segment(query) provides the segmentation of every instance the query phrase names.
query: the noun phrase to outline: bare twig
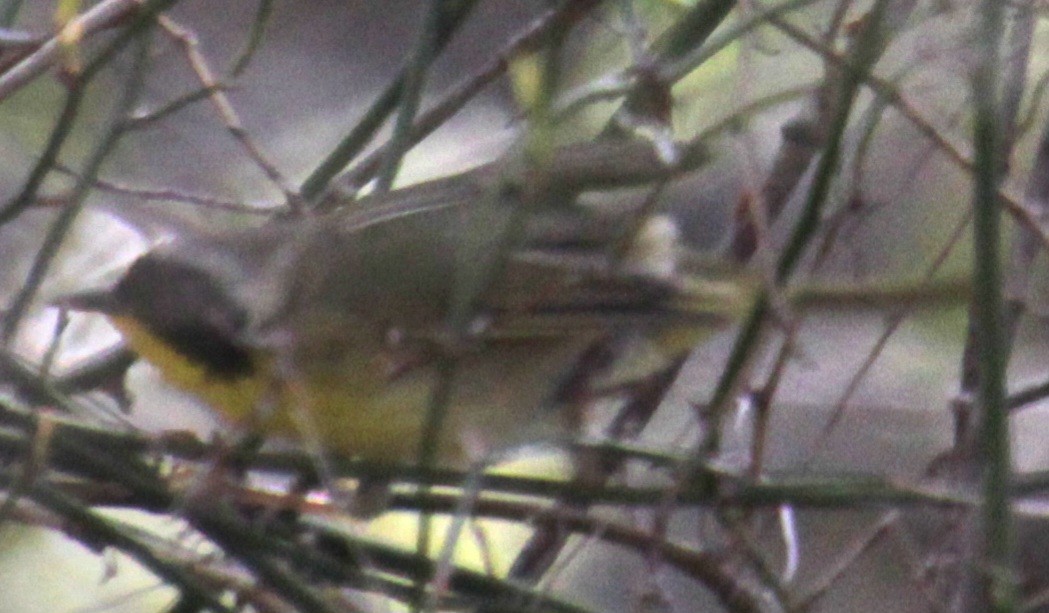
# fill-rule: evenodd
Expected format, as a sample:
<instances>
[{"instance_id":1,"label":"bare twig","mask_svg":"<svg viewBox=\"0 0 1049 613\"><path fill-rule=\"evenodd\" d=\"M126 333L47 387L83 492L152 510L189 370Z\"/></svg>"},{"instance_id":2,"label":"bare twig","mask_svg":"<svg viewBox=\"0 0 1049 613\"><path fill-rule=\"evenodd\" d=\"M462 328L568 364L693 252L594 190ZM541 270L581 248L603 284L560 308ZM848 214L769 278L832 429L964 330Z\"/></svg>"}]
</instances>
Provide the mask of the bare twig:
<instances>
[{"instance_id":1,"label":"bare twig","mask_svg":"<svg viewBox=\"0 0 1049 613\"><path fill-rule=\"evenodd\" d=\"M896 308L889 316L881 333L861 365L851 376L844 391L835 403L832 413L825 423L818 438L814 449L810 450L806 465L811 464L822 450L823 443L827 441L845 413L852 399L895 333L906 319L912 310L905 307ZM972 219L971 212L967 212L961 218L937 255L926 269L921 278L921 282L930 282L942 267L947 258L963 237Z\"/></svg>"},{"instance_id":2,"label":"bare twig","mask_svg":"<svg viewBox=\"0 0 1049 613\"><path fill-rule=\"evenodd\" d=\"M791 600L791 610L800 611L807 611L811 609L815 602L829 590L860 557L872 549L878 542L882 540L898 519L898 512L892 511L885 514L877 521L863 531L846 546L839 548L843 550L821 575L812 581L808 589Z\"/></svg>"},{"instance_id":3,"label":"bare twig","mask_svg":"<svg viewBox=\"0 0 1049 613\"><path fill-rule=\"evenodd\" d=\"M362 118L311 173L302 184L300 193L307 202L315 202L323 196L327 189L331 180L351 162L371 140L392 111L402 94L407 76L407 69L402 69L399 73L378 96ZM461 26L475 5L476 0L465 0L447 5L448 10L441 17L436 47L438 53L445 47ZM592 4L595 0L588 0L587 4Z\"/></svg>"},{"instance_id":4,"label":"bare twig","mask_svg":"<svg viewBox=\"0 0 1049 613\"><path fill-rule=\"evenodd\" d=\"M970 173L974 171L975 167L972 157L963 152L936 128L933 123L912 105L892 84L868 72L864 77L864 84L877 95L886 99L892 107L896 110L926 137L958 167ZM1049 247L1049 232L1041 226L1037 213L1031 210L1017 197L1003 188L999 188L998 196L1006 211L1019 223L1032 230L1043 247ZM821 43L799 28L785 21L773 21L781 30L799 43L832 62L844 65L848 62L840 55L824 47Z\"/></svg>"},{"instance_id":5,"label":"bare twig","mask_svg":"<svg viewBox=\"0 0 1049 613\"><path fill-rule=\"evenodd\" d=\"M78 33L80 39L109 28L139 10L142 4L140 0L104 0L69 22L64 29L42 45L34 52L0 75L0 100L3 100L41 75L63 57L63 37L68 35L67 31Z\"/></svg>"},{"instance_id":6,"label":"bare twig","mask_svg":"<svg viewBox=\"0 0 1049 613\"><path fill-rule=\"evenodd\" d=\"M6 315L0 339L6 344L11 342L30 303L78 214L96 176L105 160L124 134L121 121L138 100L148 57L148 46L144 43L136 56L113 120L88 159L82 176L75 186L71 204L63 209L52 225L27 275L25 282L13 299ZM0 217L12 218L20 212L21 206L31 201L43 179L50 170L75 121L86 86L113 57L119 51L135 38L143 38L156 15L175 0L155 0L142 6L142 10L128 27L93 58L71 86L63 110L62 117L54 129L46 152L34 169L26 186L16 200L0 213Z\"/></svg>"},{"instance_id":7,"label":"bare twig","mask_svg":"<svg viewBox=\"0 0 1049 613\"><path fill-rule=\"evenodd\" d=\"M419 142L442 125L485 87L505 73L510 59L535 45L551 28L564 27L563 22L568 19L579 19L582 15L578 8L568 2L547 11L533 20L524 30L517 34L484 65L474 74L467 77L453 87L436 103L416 118L408 141L413 144ZM366 184L376 173L386 149L385 145L364 158L348 172L341 182L354 191ZM320 208L331 208L327 203L321 203Z\"/></svg>"},{"instance_id":8,"label":"bare twig","mask_svg":"<svg viewBox=\"0 0 1049 613\"><path fill-rule=\"evenodd\" d=\"M289 206L295 209L300 205L297 191L268 158L245 130L232 104L218 83L206 59L200 51L198 42L194 33L167 16L161 16L159 22L163 29L173 37L182 48L188 62L203 86L226 128L243 150L262 172L284 195Z\"/></svg>"},{"instance_id":9,"label":"bare twig","mask_svg":"<svg viewBox=\"0 0 1049 613\"><path fill-rule=\"evenodd\" d=\"M441 17L443 10L443 0L430 0L430 6L406 67L404 85L398 102L399 110L394 122L393 133L385 148L383 163L378 173L377 182L375 189L376 193L385 193L392 187L404 156L412 144L413 123L421 101L426 75L438 51L438 43Z\"/></svg>"}]
</instances>

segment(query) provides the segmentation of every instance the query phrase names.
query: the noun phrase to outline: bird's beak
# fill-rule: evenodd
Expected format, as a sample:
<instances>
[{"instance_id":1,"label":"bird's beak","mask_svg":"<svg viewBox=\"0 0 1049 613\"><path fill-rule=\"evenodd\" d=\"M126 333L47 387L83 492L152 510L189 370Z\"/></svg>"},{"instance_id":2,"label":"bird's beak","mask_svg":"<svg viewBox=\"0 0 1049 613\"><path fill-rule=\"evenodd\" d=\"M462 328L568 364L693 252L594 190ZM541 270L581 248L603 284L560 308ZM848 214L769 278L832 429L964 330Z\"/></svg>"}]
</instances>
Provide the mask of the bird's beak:
<instances>
[{"instance_id":1,"label":"bird's beak","mask_svg":"<svg viewBox=\"0 0 1049 613\"><path fill-rule=\"evenodd\" d=\"M117 305L112 289L103 289L89 290L82 292L60 296L50 301L51 305L58 308L76 311L109 314L116 313Z\"/></svg>"}]
</instances>

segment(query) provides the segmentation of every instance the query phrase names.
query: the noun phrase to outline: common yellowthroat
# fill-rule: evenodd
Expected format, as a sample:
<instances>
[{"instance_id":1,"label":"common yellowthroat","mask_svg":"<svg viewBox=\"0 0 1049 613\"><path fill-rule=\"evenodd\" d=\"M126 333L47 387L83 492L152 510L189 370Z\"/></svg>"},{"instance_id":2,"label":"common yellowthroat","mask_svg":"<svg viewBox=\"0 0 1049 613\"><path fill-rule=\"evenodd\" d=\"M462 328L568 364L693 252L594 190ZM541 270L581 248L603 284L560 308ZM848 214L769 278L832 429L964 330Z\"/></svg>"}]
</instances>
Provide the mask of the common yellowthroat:
<instances>
[{"instance_id":1,"label":"common yellowthroat","mask_svg":"<svg viewBox=\"0 0 1049 613\"><path fill-rule=\"evenodd\" d=\"M382 462L414 461L443 357L453 365L445 420L436 449L438 466L462 466L525 432L562 433L579 417L567 409L585 371L582 357L599 344L630 336L647 366L621 371L635 374L667 365L705 331L744 309L745 293L740 285L715 285L681 272L672 225L662 218L650 219L619 253L609 242L589 238L566 223L554 223L555 232L537 230L539 214L523 213L527 221L520 233L507 230L529 201L491 173L471 173L469 181L436 181L367 200L352 210L280 220L259 227L185 232L139 257L112 288L64 299L70 308L104 313L137 353L157 367L170 383L193 393L232 422L256 432L297 439L315 437L325 450ZM474 268L491 274L468 299L468 317L456 331L449 314L464 305L461 293Z\"/></svg>"}]
</instances>

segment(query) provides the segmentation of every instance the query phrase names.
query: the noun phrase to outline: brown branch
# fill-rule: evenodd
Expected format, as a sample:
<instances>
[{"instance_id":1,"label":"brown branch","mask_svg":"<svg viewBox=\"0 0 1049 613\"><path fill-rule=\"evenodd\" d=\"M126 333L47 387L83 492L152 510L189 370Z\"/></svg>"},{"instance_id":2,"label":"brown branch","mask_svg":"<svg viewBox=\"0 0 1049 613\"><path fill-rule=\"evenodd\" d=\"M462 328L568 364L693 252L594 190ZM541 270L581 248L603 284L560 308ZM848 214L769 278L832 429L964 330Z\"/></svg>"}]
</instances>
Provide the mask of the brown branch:
<instances>
[{"instance_id":1,"label":"brown branch","mask_svg":"<svg viewBox=\"0 0 1049 613\"><path fill-rule=\"evenodd\" d=\"M98 33L115 25L138 10L141 4L139 0L104 0L98 4L69 22L61 31L41 45L38 49L0 75L0 101L5 99L44 73L56 63L62 60L64 53L63 48L70 32L74 32L79 39Z\"/></svg>"},{"instance_id":2,"label":"brown branch","mask_svg":"<svg viewBox=\"0 0 1049 613\"><path fill-rule=\"evenodd\" d=\"M197 76L205 90L209 92L208 97L226 128L242 149L261 171L284 195L289 206L298 209L299 201L298 192L262 151L246 131L235 109L210 68L206 59L200 51L198 41L194 33L167 16L160 16L159 21L161 26L181 47L192 70Z\"/></svg>"}]
</instances>

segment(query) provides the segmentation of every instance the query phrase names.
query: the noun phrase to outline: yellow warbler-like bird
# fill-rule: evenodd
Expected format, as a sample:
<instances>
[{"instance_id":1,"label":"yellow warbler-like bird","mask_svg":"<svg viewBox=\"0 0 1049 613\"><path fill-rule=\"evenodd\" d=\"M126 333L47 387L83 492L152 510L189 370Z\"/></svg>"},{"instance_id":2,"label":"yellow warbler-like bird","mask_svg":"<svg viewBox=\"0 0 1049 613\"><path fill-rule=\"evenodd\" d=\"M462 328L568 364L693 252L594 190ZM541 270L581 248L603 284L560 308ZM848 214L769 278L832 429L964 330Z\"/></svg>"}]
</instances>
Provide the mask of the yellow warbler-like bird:
<instances>
[{"instance_id":1,"label":"yellow warbler-like bird","mask_svg":"<svg viewBox=\"0 0 1049 613\"><path fill-rule=\"evenodd\" d=\"M64 299L70 308L104 313L137 353L157 367L169 382L194 394L232 422L257 433L319 442L325 450L381 462L414 462L442 364L450 365L446 417L436 445L438 466L463 466L502 445L525 442L524 437L564 434L579 418L570 408L585 380L616 368L585 363L585 357L595 347L629 337L645 356L622 377L637 377L667 366L705 332L746 307L741 285L715 285L681 271L673 225L659 216L648 220L624 240L598 240L572 228L563 215L552 225L544 213L531 213L527 186L508 184L503 173L472 173L454 181L438 180L364 201L350 210L278 220L259 227L185 232L139 257L113 287Z\"/></svg>"}]
</instances>

